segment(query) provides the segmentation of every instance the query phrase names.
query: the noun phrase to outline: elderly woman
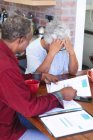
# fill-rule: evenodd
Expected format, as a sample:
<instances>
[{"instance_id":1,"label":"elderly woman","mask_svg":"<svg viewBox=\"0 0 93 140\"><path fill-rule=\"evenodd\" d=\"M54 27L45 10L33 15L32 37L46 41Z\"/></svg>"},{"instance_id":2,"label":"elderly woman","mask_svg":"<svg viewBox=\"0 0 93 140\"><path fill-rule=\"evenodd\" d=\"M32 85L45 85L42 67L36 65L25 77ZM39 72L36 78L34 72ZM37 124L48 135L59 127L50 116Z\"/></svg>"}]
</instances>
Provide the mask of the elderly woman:
<instances>
[{"instance_id":1,"label":"elderly woman","mask_svg":"<svg viewBox=\"0 0 93 140\"><path fill-rule=\"evenodd\" d=\"M48 94L44 96L32 97L32 95L29 89L25 84L24 79L21 73L19 68L17 58L16 60L15 54L18 52L22 52L25 50L29 43L31 39L31 29L30 25L31 25L29 20L23 17L19 16L12 16L7 19L3 24L2 29L2 38L0 41L0 140L49 140L48 138L35 128L27 130L24 126L22 126L20 122L16 113L17 112L21 114L25 117L28 118L36 116L56 107L63 107L62 100L71 100L75 97L76 93L76 90L70 87L63 88L63 89L59 91L52 94ZM61 41L58 41L56 44L61 48Z\"/></svg>"},{"instance_id":2,"label":"elderly woman","mask_svg":"<svg viewBox=\"0 0 93 140\"><path fill-rule=\"evenodd\" d=\"M78 64L74 50L74 49L69 38L70 36L70 32L66 25L55 20L50 22L46 25L44 36L43 38L39 38L34 41L30 43L26 50L27 62L27 66L26 73L43 72L49 73L55 75L62 74L68 72L73 75L76 74L76 73L78 69ZM58 46L58 43L61 39L61 47Z\"/></svg>"}]
</instances>

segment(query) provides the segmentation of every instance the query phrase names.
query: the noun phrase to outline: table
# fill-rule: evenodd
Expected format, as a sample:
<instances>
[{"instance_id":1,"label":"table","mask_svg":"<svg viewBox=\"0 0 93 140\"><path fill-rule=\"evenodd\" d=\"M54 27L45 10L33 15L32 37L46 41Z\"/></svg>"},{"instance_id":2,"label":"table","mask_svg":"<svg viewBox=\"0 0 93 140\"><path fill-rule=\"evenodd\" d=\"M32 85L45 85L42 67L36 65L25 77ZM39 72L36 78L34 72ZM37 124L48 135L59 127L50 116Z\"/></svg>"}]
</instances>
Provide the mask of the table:
<instances>
[{"instance_id":1,"label":"table","mask_svg":"<svg viewBox=\"0 0 93 140\"><path fill-rule=\"evenodd\" d=\"M73 135L67 136L66 137L58 138L58 140L93 140L93 131L88 131L86 132L85 132ZM50 140L56 140L47 130L46 128L41 122L39 118L40 117L32 117L34 118L30 118L29 121L34 125L43 133L48 136ZM80 102L79 102L84 109L92 115L93 115L93 101L92 103ZM41 83L39 91L38 95L39 94L45 95L43 94L46 93L46 88L44 83ZM68 74L63 74L65 75L58 75L59 79L65 79L74 77L76 76L72 76ZM87 72L88 71L84 70L79 72L75 75L77 76L81 75L85 75ZM90 83L91 91L93 97L93 84L91 81Z\"/></svg>"}]
</instances>

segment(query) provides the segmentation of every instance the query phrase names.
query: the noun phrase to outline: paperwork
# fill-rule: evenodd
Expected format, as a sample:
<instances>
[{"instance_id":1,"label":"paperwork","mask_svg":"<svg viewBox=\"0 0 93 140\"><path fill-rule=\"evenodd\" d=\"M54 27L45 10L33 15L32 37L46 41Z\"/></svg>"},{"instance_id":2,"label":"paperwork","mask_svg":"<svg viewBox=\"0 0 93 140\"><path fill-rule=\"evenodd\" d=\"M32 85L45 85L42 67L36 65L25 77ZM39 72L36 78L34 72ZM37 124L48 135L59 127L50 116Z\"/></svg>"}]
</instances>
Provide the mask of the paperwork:
<instances>
[{"instance_id":1,"label":"paperwork","mask_svg":"<svg viewBox=\"0 0 93 140\"><path fill-rule=\"evenodd\" d=\"M71 101L67 101L63 100L64 109L62 108L55 108L51 110L40 115L39 116L39 117L51 115L61 113L73 111L82 110L82 108L80 104L73 100Z\"/></svg>"},{"instance_id":2,"label":"paperwork","mask_svg":"<svg viewBox=\"0 0 93 140\"><path fill-rule=\"evenodd\" d=\"M72 87L77 90L77 96L85 97L86 96L91 96L91 93L88 79L87 75L82 75L84 76L80 76L73 78L69 79L57 82L56 84L54 83L48 84L46 85L48 93L54 92L60 90L65 87L69 87L68 86Z\"/></svg>"},{"instance_id":3,"label":"paperwork","mask_svg":"<svg viewBox=\"0 0 93 140\"><path fill-rule=\"evenodd\" d=\"M93 117L85 111L83 110L80 111L72 112L61 114L54 115L40 118L41 120L48 129L51 134L54 135L55 139L56 138L68 135L82 132L90 130L93 130Z\"/></svg>"}]
</instances>

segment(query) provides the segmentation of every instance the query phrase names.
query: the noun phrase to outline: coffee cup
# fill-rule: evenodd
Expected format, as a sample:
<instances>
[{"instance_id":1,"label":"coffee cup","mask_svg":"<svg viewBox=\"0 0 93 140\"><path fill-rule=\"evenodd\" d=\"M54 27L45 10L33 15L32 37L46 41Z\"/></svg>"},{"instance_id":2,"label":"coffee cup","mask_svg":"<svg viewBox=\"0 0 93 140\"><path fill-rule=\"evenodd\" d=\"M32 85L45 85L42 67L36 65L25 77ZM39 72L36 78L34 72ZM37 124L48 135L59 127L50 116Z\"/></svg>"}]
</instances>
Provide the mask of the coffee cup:
<instances>
[{"instance_id":1,"label":"coffee cup","mask_svg":"<svg viewBox=\"0 0 93 140\"><path fill-rule=\"evenodd\" d=\"M35 79L28 79L30 80L25 80L25 84L29 87L30 90L32 95L35 96L39 88L40 81Z\"/></svg>"},{"instance_id":2,"label":"coffee cup","mask_svg":"<svg viewBox=\"0 0 93 140\"><path fill-rule=\"evenodd\" d=\"M89 70L88 69L87 74L88 76L90 81L93 82L93 68Z\"/></svg>"}]
</instances>

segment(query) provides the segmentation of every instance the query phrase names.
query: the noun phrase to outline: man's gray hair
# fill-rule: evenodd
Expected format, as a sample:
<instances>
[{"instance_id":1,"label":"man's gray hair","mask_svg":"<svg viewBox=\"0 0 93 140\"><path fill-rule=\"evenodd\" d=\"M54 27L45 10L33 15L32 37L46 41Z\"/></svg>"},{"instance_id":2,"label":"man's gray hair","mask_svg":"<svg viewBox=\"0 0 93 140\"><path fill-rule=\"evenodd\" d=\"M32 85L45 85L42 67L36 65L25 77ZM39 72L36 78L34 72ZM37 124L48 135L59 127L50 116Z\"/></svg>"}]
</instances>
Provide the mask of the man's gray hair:
<instances>
[{"instance_id":1,"label":"man's gray hair","mask_svg":"<svg viewBox=\"0 0 93 140\"><path fill-rule=\"evenodd\" d=\"M17 39L17 38L24 37L29 33L30 33L31 29L31 25L30 21L26 18L22 16L17 15L13 15L15 16L8 17L4 23L3 22L2 29L2 39L8 40L9 41L13 41Z\"/></svg>"},{"instance_id":2,"label":"man's gray hair","mask_svg":"<svg viewBox=\"0 0 93 140\"><path fill-rule=\"evenodd\" d=\"M52 20L51 22L47 23L46 28L45 26L44 40L49 44L50 44L54 41L52 40L58 39L62 39L62 41L65 37L69 37L70 39L70 31L66 24L65 24L61 22L56 20Z\"/></svg>"}]
</instances>

